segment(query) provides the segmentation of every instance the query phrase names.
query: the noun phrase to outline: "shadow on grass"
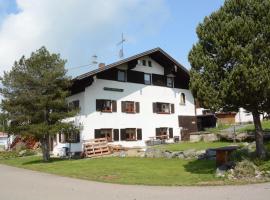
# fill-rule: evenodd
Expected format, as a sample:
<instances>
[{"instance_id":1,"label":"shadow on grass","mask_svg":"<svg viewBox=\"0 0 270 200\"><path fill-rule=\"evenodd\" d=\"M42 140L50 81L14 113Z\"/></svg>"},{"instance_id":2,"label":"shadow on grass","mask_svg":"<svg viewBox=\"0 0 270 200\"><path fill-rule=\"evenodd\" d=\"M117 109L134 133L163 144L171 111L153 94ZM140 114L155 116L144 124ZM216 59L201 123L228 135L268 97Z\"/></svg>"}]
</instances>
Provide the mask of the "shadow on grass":
<instances>
[{"instance_id":1,"label":"shadow on grass","mask_svg":"<svg viewBox=\"0 0 270 200\"><path fill-rule=\"evenodd\" d=\"M196 174L213 174L215 172L216 168L215 161L213 160L193 160L195 161L191 161L184 165L184 167L186 170L188 172Z\"/></svg>"},{"instance_id":2,"label":"shadow on grass","mask_svg":"<svg viewBox=\"0 0 270 200\"><path fill-rule=\"evenodd\" d=\"M39 164L49 164L59 162L68 160L69 159L57 158L51 158L50 161L45 162L45 161L42 160L42 158L37 158L37 159L29 161L22 163L22 165L26 165ZM73 160L75 159L70 159Z\"/></svg>"}]
</instances>

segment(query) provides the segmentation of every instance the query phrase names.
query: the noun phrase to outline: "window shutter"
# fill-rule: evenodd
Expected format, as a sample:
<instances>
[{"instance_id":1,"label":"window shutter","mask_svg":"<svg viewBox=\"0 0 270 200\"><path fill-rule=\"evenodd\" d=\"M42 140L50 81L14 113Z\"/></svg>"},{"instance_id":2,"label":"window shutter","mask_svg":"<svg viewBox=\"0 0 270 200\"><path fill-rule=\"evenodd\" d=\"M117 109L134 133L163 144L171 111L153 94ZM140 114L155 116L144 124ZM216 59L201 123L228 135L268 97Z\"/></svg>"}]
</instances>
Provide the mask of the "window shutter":
<instances>
[{"instance_id":1,"label":"window shutter","mask_svg":"<svg viewBox=\"0 0 270 200\"><path fill-rule=\"evenodd\" d=\"M137 140L142 140L142 129L138 128L140 129L137 129Z\"/></svg>"},{"instance_id":2,"label":"window shutter","mask_svg":"<svg viewBox=\"0 0 270 200\"><path fill-rule=\"evenodd\" d=\"M99 99L97 99L96 102L96 111L102 111L103 100Z\"/></svg>"},{"instance_id":3,"label":"window shutter","mask_svg":"<svg viewBox=\"0 0 270 200\"><path fill-rule=\"evenodd\" d=\"M135 102L136 112L137 113L141 112L140 111L140 103L139 102Z\"/></svg>"},{"instance_id":4,"label":"window shutter","mask_svg":"<svg viewBox=\"0 0 270 200\"><path fill-rule=\"evenodd\" d=\"M112 112L117 112L117 102L114 100L112 100Z\"/></svg>"},{"instance_id":5,"label":"window shutter","mask_svg":"<svg viewBox=\"0 0 270 200\"><path fill-rule=\"evenodd\" d=\"M115 141L119 141L119 129L113 129L113 140Z\"/></svg>"},{"instance_id":6,"label":"window shutter","mask_svg":"<svg viewBox=\"0 0 270 200\"><path fill-rule=\"evenodd\" d=\"M122 100L121 105L122 112L126 112L125 107L125 101L123 101Z\"/></svg>"},{"instance_id":7,"label":"window shutter","mask_svg":"<svg viewBox=\"0 0 270 200\"><path fill-rule=\"evenodd\" d=\"M121 135L121 141L127 140L126 139L126 130L125 129L121 129L120 133Z\"/></svg>"},{"instance_id":8,"label":"window shutter","mask_svg":"<svg viewBox=\"0 0 270 200\"><path fill-rule=\"evenodd\" d=\"M157 103L153 103L153 113L156 113L157 111Z\"/></svg>"},{"instance_id":9,"label":"window shutter","mask_svg":"<svg viewBox=\"0 0 270 200\"><path fill-rule=\"evenodd\" d=\"M99 129L95 129L95 139L97 139L101 137L101 130Z\"/></svg>"},{"instance_id":10,"label":"window shutter","mask_svg":"<svg viewBox=\"0 0 270 200\"><path fill-rule=\"evenodd\" d=\"M169 138L173 138L173 128L169 128Z\"/></svg>"},{"instance_id":11,"label":"window shutter","mask_svg":"<svg viewBox=\"0 0 270 200\"><path fill-rule=\"evenodd\" d=\"M171 113L175 113L175 109L174 104L171 104Z\"/></svg>"},{"instance_id":12,"label":"window shutter","mask_svg":"<svg viewBox=\"0 0 270 200\"><path fill-rule=\"evenodd\" d=\"M160 128L156 128L156 136L159 136L160 134Z\"/></svg>"}]
</instances>

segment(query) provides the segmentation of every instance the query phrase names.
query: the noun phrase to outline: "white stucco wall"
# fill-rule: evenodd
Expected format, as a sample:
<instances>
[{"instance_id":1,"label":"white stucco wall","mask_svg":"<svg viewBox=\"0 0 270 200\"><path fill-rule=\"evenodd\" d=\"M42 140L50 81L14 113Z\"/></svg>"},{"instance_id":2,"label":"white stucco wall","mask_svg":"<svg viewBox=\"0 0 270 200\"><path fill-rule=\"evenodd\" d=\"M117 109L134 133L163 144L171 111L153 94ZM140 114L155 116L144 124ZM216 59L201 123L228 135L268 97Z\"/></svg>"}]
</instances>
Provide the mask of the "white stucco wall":
<instances>
[{"instance_id":1,"label":"white stucco wall","mask_svg":"<svg viewBox=\"0 0 270 200\"><path fill-rule=\"evenodd\" d=\"M68 98L68 101L80 100L81 113L75 119L80 122L83 128L81 131L81 141L95 138L94 137L94 130L104 128L120 129L127 128L142 128L142 141L125 141L113 142L116 144L120 144L127 147L145 146L145 141L151 137L155 136L156 128L163 127L173 128L173 132L174 136L180 136L180 129L178 122L178 116L181 115L195 116L195 109L193 96L189 90L156 86L125 82L121 82L99 79L95 79L91 86L87 87L84 92L74 95ZM117 112L109 113L96 112L96 99L108 99L117 101ZM174 104L175 108L175 114L159 114L153 113L153 102L162 102ZM135 114L122 113L121 108L121 101L131 101L140 102L140 112ZM144 66L138 66L132 70L143 71L149 73L164 74L164 69L152 60L152 67ZM186 105L180 105L180 93L184 93L186 97ZM105 91L104 87L123 89L123 92L109 91ZM82 150L82 144L73 144L72 151ZM59 144L54 149L58 149L64 146L68 147L67 144Z\"/></svg>"}]
</instances>

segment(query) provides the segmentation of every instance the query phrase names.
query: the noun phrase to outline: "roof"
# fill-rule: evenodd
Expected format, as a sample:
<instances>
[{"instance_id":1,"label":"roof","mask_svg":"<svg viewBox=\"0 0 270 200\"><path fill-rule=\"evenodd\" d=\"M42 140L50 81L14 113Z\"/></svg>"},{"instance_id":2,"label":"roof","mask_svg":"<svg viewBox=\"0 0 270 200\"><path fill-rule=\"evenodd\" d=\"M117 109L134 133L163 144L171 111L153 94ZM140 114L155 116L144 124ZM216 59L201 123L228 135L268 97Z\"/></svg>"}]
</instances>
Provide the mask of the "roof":
<instances>
[{"instance_id":1,"label":"roof","mask_svg":"<svg viewBox=\"0 0 270 200\"><path fill-rule=\"evenodd\" d=\"M74 80L80 80L85 78L90 77L99 73L107 70L118 66L125 63L138 59L142 57L150 55L154 55L158 53L162 55L168 59L178 67L184 71L188 74L190 72L177 61L168 54L163 50L161 48L157 47L157 48L152 49L135 55L124 59L113 63L105 66L106 67L96 69L78 76L74 78L76 79Z\"/></svg>"}]
</instances>

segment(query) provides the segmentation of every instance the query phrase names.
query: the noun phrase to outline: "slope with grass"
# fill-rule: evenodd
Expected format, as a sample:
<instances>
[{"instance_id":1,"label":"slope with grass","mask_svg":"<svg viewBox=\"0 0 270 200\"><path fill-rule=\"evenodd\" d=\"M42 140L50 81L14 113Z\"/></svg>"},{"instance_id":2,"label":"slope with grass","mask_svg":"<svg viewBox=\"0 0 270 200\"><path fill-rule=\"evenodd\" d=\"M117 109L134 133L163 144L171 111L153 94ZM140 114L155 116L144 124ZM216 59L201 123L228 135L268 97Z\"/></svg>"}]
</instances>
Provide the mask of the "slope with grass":
<instances>
[{"instance_id":1,"label":"slope with grass","mask_svg":"<svg viewBox=\"0 0 270 200\"><path fill-rule=\"evenodd\" d=\"M202 142L193 142L195 143L189 142L183 142L171 144L163 145L154 146L153 148L156 148L171 151L184 151L190 149L200 150L204 150L210 148L214 148L233 145L241 144L239 143L223 142L218 141L216 142L206 142L200 141Z\"/></svg>"}]
</instances>

